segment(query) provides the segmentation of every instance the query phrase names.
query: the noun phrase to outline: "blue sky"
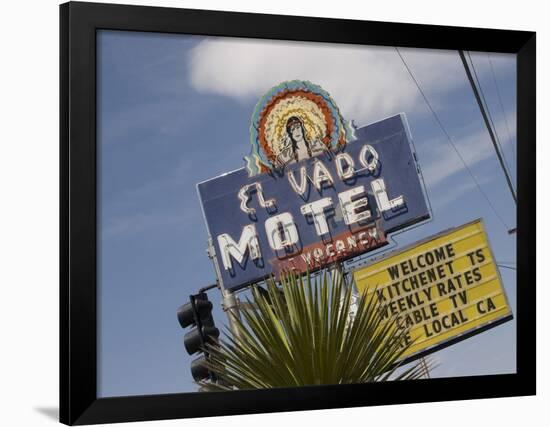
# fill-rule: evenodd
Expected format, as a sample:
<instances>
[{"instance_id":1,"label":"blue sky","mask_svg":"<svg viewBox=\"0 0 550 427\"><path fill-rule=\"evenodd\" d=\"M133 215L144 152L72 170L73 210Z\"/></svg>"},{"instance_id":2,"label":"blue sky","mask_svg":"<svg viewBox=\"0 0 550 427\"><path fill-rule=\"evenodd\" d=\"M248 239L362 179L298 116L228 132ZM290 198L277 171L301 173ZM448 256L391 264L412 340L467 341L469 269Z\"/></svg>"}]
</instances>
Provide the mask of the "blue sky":
<instances>
[{"instance_id":1,"label":"blue sky","mask_svg":"<svg viewBox=\"0 0 550 427\"><path fill-rule=\"evenodd\" d=\"M406 113L434 212L432 222L393 237L400 246L478 218L483 218L497 261L516 263L515 237L507 234L506 227L515 227L515 208L457 52L401 49L406 60L443 123L505 224L496 216L471 179L422 100L417 89L393 48L209 38L194 36L103 31L98 32L98 242L99 275L98 292L98 393L102 397L197 391L189 370L190 359L183 346L183 334L174 313L190 294L215 280L214 272L205 251L207 235L195 187L197 183L243 166L242 157L249 152L248 130L251 113L259 97L272 86L289 79L309 80L326 88L338 104L345 118L361 126L401 112ZM438 365L432 376L457 376L515 372L515 320L434 354ZM515 106L516 56L472 53L472 57L515 182ZM500 269L508 298L515 313L516 291L515 270ZM227 321L220 307L218 291L211 291L217 325L225 325ZM496 93L496 79L503 108Z\"/></svg>"}]
</instances>

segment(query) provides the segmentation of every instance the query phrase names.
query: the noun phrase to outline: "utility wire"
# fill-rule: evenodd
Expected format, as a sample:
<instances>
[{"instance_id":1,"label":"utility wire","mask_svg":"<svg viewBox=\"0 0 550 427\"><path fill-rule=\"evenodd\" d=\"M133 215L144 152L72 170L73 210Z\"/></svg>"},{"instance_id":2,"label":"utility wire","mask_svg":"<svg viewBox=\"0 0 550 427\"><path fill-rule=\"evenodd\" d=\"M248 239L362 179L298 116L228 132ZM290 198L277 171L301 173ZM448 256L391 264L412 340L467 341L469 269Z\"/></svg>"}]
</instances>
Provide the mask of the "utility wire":
<instances>
[{"instance_id":1,"label":"utility wire","mask_svg":"<svg viewBox=\"0 0 550 427\"><path fill-rule=\"evenodd\" d=\"M501 264L497 264L498 267L499 265L499 267L517 271L517 268L515 267L505 265Z\"/></svg>"},{"instance_id":2,"label":"utility wire","mask_svg":"<svg viewBox=\"0 0 550 427\"><path fill-rule=\"evenodd\" d=\"M423 356L420 360L421 365L423 370L423 375L424 373L425 378L429 379L431 378L430 373L430 369L426 360Z\"/></svg>"},{"instance_id":3,"label":"utility wire","mask_svg":"<svg viewBox=\"0 0 550 427\"><path fill-rule=\"evenodd\" d=\"M517 163L516 149L515 148L508 123L504 107L497 80L496 75L491 57L489 53L487 53L487 57L490 65L491 70L496 91L500 106L502 114L504 120L507 133L510 143L514 160Z\"/></svg>"},{"instance_id":4,"label":"utility wire","mask_svg":"<svg viewBox=\"0 0 550 427\"><path fill-rule=\"evenodd\" d=\"M484 105L485 110L487 114L492 127L496 138L496 142L500 152L502 153L507 172L511 175L511 170L505 151L503 150L499 135L498 130L493 120L492 116L487 100L486 100L482 86L477 74L474 62L470 54L470 52L466 52L468 56L469 62L471 66L476 83ZM515 191L515 185L514 188Z\"/></svg>"},{"instance_id":5,"label":"utility wire","mask_svg":"<svg viewBox=\"0 0 550 427\"><path fill-rule=\"evenodd\" d=\"M512 182L508 172L505 166L504 161L498 147L495 136L492 129L484 107L479 93L475 84L472 74L470 70L463 51L459 50L459 55L461 59L471 86L475 97L479 107L486 126L488 130L489 134L497 155L498 159L503 170L510 190L515 203L517 204L517 196L512 184Z\"/></svg>"},{"instance_id":6,"label":"utility wire","mask_svg":"<svg viewBox=\"0 0 550 427\"><path fill-rule=\"evenodd\" d=\"M398 47L394 47L397 53L413 81L417 87L425 103L439 126L446 137L447 140L461 161L464 167L467 171L478 189L496 216L507 230L509 229L506 223L496 209L482 188L453 141L451 137L443 125L437 114L433 108L419 83L415 77L401 53Z\"/></svg>"}]
</instances>

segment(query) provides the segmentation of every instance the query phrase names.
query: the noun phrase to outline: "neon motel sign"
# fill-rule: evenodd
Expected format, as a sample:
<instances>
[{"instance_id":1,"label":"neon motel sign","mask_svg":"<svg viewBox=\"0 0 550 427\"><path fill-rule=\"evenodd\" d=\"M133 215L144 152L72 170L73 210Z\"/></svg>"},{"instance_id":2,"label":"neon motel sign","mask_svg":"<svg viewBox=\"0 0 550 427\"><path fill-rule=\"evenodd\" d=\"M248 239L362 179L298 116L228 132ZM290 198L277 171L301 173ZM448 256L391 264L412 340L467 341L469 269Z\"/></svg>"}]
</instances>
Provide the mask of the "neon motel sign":
<instances>
[{"instance_id":1,"label":"neon motel sign","mask_svg":"<svg viewBox=\"0 0 550 427\"><path fill-rule=\"evenodd\" d=\"M338 261L349 259L387 244L386 235L428 218L429 213L404 115L398 115L356 130L343 120L329 95L319 87L307 82L286 82L275 88L260 100L253 116L251 131L253 148L250 156L245 157L246 167L197 184L209 235L214 244L220 277L226 289L236 289L271 275L277 276L284 271L302 272L315 270Z\"/></svg>"},{"instance_id":2,"label":"neon motel sign","mask_svg":"<svg viewBox=\"0 0 550 427\"><path fill-rule=\"evenodd\" d=\"M321 239L328 236L330 231L326 215L336 207L340 207L344 223L350 227L371 220L373 214L367 198L367 191L363 185L358 185L337 194L337 201L330 196L300 205L300 212L305 216L310 218L316 234ZM218 234L217 239L224 270L232 269L232 258L241 264L248 250L252 260L258 259L262 257L256 224L245 225L237 242L228 233ZM268 217L264 224L266 238L272 251L290 251L300 243L299 233L293 216L289 211ZM378 235L378 229L363 230L354 235L325 244L323 250L317 247L313 252L313 260L310 254L305 259L309 267L313 267L313 263L321 263L326 259L335 258L338 254L350 251L360 245L371 246L371 240L379 240L384 237ZM334 178L320 158L313 165L313 169L310 175L305 165L299 168L299 179L296 178L294 171L288 171L286 177L289 185L298 196L303 197L311 185L320 193L325 186L330 187L334 186ZM244 185L239 191L240 208L245 214L254 215L257 209L248 205L255 192L260 207L267 209L276 208L277 202L275 198L266 199L260 181ZM404 199L402 195L390 200L382 177L371 181L370 186L380 212L392 211L404 206ZM347 153L339 153L334 160L339 179L344 181L355 178L355 160ZM378 154L372 146L365 144L361 150L359 159L362 169L374 174L377 164ZM370 153L373 157L367 162L365 153Z\"/></svg>"}]
</instances>

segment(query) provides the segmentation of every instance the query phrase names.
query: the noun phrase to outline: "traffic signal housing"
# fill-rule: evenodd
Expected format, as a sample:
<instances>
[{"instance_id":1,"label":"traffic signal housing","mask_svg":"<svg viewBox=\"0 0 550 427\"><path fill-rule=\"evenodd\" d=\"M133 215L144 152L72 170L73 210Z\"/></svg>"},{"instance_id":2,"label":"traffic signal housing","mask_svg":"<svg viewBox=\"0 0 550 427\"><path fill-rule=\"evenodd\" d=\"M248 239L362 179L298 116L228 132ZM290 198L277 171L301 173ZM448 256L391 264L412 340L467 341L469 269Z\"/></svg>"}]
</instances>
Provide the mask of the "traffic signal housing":
<instances>
[{"instance_id":1,"label":"traffic signal housing","mask_svg":"<svg viewBox=\"0 0 550 427\"><path fill-rule=\"evenodd\" d=\"M217 381L215 374L209 370L206 364L209 356L206 345L217 345L219 334L219 330L216 328L212 314L213 305L209 300L206 293L202 292L195 295L190 295L190 301L180 307L177 311L178 320L182 328L193 328L184 335L184 345L188 354L203 353L203 354L191 362L191 372L195 381L199 381L208 379L214 382Z\"/></svg>"}]
</instances>

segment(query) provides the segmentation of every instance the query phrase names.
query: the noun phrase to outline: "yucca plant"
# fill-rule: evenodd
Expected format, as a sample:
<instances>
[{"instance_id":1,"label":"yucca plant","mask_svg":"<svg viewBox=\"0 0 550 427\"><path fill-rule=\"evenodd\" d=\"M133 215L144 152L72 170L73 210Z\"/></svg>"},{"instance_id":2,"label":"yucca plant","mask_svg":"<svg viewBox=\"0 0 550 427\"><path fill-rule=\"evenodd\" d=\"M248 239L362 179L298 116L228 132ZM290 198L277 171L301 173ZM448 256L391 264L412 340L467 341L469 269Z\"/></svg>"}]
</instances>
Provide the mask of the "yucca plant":
<instances>
[{"instance_id":1,"label":"yucca plant","mask_svg":"<svg viewBox=\"0 0 550 427\"><path fill-rule=\"evenodd\" d=\"M408 347L404 340L405 331L397 327L395 321L381 318L379 301L373 296L364 294L358 299L355 315L350 317L352 301L352 287L344 285L341 275L330 275L326 272L313 277L309 274L304 276L288 275L282 278L278 285L273 279L266 282L267 291L257 286L252 287L252 300L247 303L255 309L242 311L242 319L235 318L237 334L227 333L217 346L209 345L207 349L210 355L208 366L220 380L217 384L200 383L208 390L245 389L302 386L309 385L358 383L396 379L413 379L421 377L426 371L426 366L416 364L396 375L399 359Z\"/></svg>"}]
</instances>

